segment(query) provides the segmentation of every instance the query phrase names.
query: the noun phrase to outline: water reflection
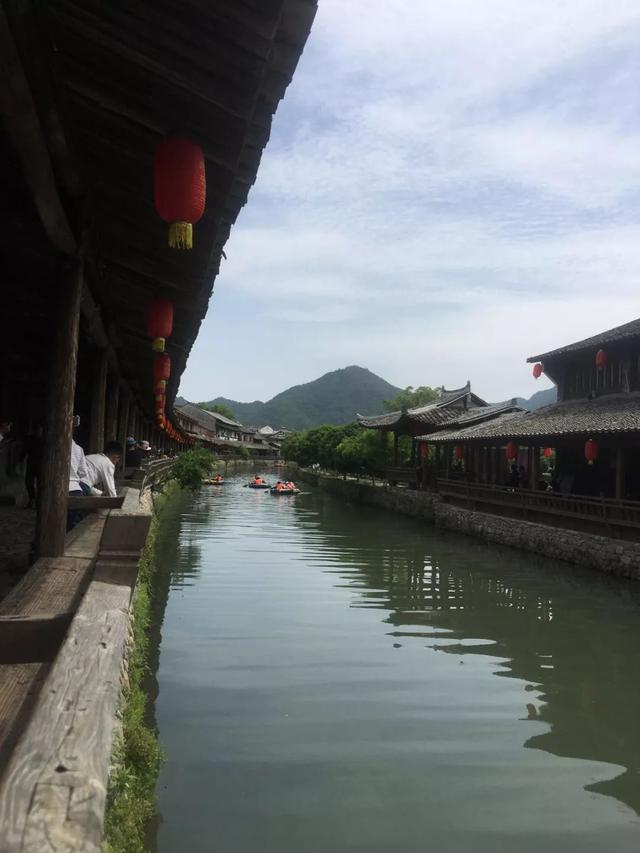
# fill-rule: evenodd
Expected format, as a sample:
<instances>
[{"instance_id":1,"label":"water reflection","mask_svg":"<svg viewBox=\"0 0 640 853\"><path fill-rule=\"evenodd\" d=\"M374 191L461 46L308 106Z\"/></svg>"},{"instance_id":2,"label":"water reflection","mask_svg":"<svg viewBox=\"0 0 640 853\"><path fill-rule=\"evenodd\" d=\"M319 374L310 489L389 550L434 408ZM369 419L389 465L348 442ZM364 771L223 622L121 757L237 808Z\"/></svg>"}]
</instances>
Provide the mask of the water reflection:
<instances>
[{"instance_id":1,"label":"water reflection","mask_svg":"<svg viewBox=\"0 0 640 853\"><path fill-rule=\"evenodd\" d=\"M402 542L391 541L383 520L369 531L367 549L357 547L361 539L345 527L343 514L334 502L326 502L319 513L320 529L333 544L340 534L344 562L358 564L356 573L337 572L357 594L351 607L376 607L389 612L384 621L396 628L388 634L394 641L427 640L431 649L458 656L491 654L500 660L495 675L523 680L530 699L524 705L527 719L548 723L549 729L526 740L524 746L559 756L591 760L625 767L620 776L588 785L585 789L617 798L640 814L640 682L638 675L640 652L640 595L634 586L512 550L434 532ZM299 503L296 508L304 515L305 511Z\"/></svg>"},{"instance_id":2,"label":"water reflection","mask_svg":"<svg viewBox=\"0 0 640 853\"><path fill-rule=\"evenodd\" d=\"M433 530L407 519L348 504L312 489L294 501L248 491L230 479L224 488L184 500L160 535L168 604L162 630L157 711L161 737L168 759L158 789L163 824L158 829L159 850L334 853L343 851L527 851L630 850L640 838L633 812L640 812L637 657L640 644L639 603L635 589L549 561Z\"/></svg>"}]
</instances>

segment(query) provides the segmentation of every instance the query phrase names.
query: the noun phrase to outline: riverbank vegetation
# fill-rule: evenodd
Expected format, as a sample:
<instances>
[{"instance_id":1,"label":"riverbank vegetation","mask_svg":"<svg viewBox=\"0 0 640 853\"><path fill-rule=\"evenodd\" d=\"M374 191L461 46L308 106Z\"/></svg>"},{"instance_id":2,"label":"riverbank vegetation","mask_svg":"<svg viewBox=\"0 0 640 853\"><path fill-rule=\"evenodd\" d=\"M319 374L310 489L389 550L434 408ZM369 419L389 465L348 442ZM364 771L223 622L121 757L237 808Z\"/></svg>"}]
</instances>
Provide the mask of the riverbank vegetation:
<instances>
[{"instance_id":1,"label":"riverbank vegetation","mask_svg":"<svg viewBox=\"0 0 640 853\"><path fill-rule=\"evenodd\" d=\"M303 467L318 465L324 469L346 474L382 475L385 468L393 465L393 435L365 428L354 422L344 426L325 425L310 430L293 433L283 443L282 454L286 461L295 462ZM441 390L425 386L415 388L409 386L390 399L384 401L384 410L389 412L428 404L437 400ZM400 437L398 445L398 464L409 464L411 457L411 438Z\"/></svg>"},{"instance_id":2,"label":"riverbank vegetation","mask_svg":"<svg viewBox=\"0 0 640 853\"><path fill-rule=\"evenodd\" d=\"M342 427L327 425L303 432L292 433L283 443L282 454L285 460L296 463L303 467L318 465L324 469L346 474L382 475L385 468L393 464L393 441L391 435L364 428L358 424L350 424ZM398 451L400 464L408 463L411 455L411 439L402 437L399 442Z\"/></svg>"},{"instance_id":3,"label":"riverbank vegetation","mask_svg":"<svg viewBox=\"0 0 640 853\"><path fill-rule=\"evenodd\" d=\"M176 460L171 471L171 475L174 481L183 489L194 491L199 488L205 478L209 476L219 460L217 456L207 449L200 448L183 452Z\"/></svg>"},{"instance_id":4,"label":"riverbank vegetation","mask_svg":"<svg viewBox=\"0 0 640 853\"><path fill-rule=\"evenodd\" d=\"M132 637L128 657L128 671L121 702L122 728L113 750L104 827L104 853L144 853L147 849L145 836L149 822L155 814L155 786L162 762L162 755L156 728L150 721L145 683L149 664L149 636L156 569L155 545L161 512L168 495L161 495L156 501L156 506L148 537L140 561L138 578L132 604Z\"/></svg>"}]
</instances>

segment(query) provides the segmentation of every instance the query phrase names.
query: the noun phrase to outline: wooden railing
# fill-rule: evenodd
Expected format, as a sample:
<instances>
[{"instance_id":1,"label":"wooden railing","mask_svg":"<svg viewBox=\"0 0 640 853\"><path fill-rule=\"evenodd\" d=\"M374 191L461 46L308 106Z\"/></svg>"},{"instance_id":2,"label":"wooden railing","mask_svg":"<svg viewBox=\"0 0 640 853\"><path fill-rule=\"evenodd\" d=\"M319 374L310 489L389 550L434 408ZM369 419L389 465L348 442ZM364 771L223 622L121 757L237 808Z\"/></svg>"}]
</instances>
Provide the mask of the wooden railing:
<instances>
[{"instance_id":1,"label":"wooden railing","mask_svg":"<svg viewBox=\"0 0 640 853\"><path fill-rule=\"evenodd\" d=\"M468 483L439 478L437 482L438 492L445 501L468 508L523 518L527 520L572 528L625 539L640 539L640 502L576 495L564 495L554 492L519 489L505 486Z\"/></svg>"},{"instance_id":2,"label":"wooden railing","mask_svg":"<svg viewBox=\"0 0 640 853\"><path fill-rule=\"evenodd\" d=\"M385 477L388 482L392 484L401 483L405 483L417 486L418 482L416 467L406 467L396 466L394 467L387 467L385 470Z\"/></svg>"}]
</instances>

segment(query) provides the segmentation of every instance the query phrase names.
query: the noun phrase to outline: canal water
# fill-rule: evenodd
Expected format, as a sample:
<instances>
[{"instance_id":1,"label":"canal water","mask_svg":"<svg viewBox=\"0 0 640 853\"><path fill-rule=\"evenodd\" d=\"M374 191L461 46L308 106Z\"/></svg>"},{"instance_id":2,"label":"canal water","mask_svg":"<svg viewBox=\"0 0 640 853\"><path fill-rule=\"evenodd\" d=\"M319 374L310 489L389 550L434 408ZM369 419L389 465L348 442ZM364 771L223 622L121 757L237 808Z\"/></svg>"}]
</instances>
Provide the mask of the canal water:
<instances>
[{"instance_id":1,"label":"canal water","mask_svg":"<svg viewBox=\"0 0 640 853\"><path fill-rule=\"evenodd\" d=\"M160 568L169 594L160 633L155 712L166 761L157 786L159 821L153 843L161 853L289 853L503 851L513 852L634 851L640 848L640 607L636 588L557 563L429 528L426 524L348 502L311 488L293 499L247 490L238 476L224 485L173 501L165 513L159 540Z\"/></svg>"}]
</instances>

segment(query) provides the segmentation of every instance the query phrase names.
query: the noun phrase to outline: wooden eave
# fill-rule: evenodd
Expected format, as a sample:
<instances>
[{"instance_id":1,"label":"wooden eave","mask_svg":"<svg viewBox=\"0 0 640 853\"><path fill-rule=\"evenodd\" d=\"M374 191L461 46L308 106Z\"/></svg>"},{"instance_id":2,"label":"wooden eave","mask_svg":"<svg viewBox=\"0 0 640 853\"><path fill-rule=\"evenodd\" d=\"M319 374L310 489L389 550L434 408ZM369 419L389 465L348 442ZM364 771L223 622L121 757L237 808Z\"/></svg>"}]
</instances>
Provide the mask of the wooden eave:
<instances>
[{"instance_id":1,"label":"wooden eave","mask_svg":"<svg viewBox=\"0 0 640 853\"><path fill-rule=\"evenodd\" d=\"M272 117L296 67L315 14L317 0L187 0L178 4L164 0L104 3L99 0L57 0L30 6L11 0L5 0L8 20L51 160L59 197L77 242L84 242L89 287L97 303L104 328L112 335L122 373L149 416L153 410L151 370L152 354L145 331L146 304L155 293L164 293L174 301L174 332L166 346L173 363L168 395L170 405L206 311L225 242L256 177L262 151L268 140ZM207 175L207 208L194 230L194 250L188 253L168 249L166 227L154 210L152 170L154 149L165 135L177 132L195 138L205 151Z\"/></svg>"}]
</instances>

